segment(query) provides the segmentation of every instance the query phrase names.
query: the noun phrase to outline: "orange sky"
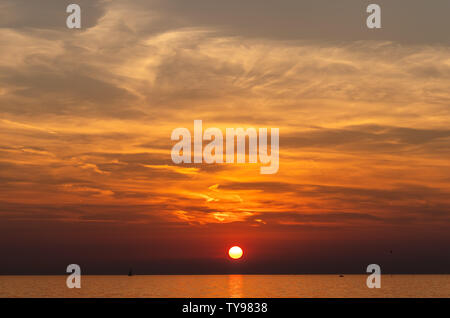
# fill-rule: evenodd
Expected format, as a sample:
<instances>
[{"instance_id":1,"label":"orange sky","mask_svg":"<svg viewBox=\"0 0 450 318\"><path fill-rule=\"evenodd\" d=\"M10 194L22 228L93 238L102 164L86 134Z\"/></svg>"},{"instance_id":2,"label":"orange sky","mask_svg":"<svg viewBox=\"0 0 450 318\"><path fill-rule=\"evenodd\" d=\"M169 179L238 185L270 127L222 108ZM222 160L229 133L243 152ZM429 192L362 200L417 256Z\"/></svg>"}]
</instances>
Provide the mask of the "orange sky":
<instances>
[{"instance_id":1,"label":"orange sky","mask_svg":"<svg viewBox=\"0 0 450 318\"><path fill-rule=\"evenodd\" d=\"M390 244L407 250L402 261L415 258L407 239L415 241L421 259L432 246L448 249L450 200L450 47L441 43L403 43L387 40L330 41L323 39L285 39L224 33L215 25L175 25L159 30L152 29L164 15L129 4L105 1L98 17L80 32L54 26L2 26L0 31L0 216L3 242L0 247L12 261L0 268L7 272L35 257L35 251L60 253L62 260L71 259L67 249L72 249L87 264L103 264L102 260L125 262L127 258L142 264L170 259L220 258L228 246L243 242L258 258L265 259L261 249L271 248L266 254L290 261L290 255L302 257L310 246L327 250L317 260L327 259L339 241L347 269L369 259L361 241L380 240L380 246L388 249ZM258 165L173 165L170 155L172 130L178 127L192 128L195 119L202 119L204 128L280 127L280 168L276 175L260 175ZM352 247L364 256L349 267ZM437 252L433 256L449 269L449 259ZM40 268L56 268L49 255ZM20 248L25 252L19 257L12 247ZM104 251L104 258L88 251Z\"/></svg>"}]
</instances>

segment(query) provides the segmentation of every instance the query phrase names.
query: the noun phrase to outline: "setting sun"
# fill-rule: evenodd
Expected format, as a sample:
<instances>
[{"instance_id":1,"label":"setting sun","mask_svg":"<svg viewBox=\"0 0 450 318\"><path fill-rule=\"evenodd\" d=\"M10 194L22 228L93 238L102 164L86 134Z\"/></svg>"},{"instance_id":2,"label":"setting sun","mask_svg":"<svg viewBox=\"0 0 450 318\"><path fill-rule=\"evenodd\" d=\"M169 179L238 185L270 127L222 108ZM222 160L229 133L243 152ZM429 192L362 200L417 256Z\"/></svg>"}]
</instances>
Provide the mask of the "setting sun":
<instances>
[{"instance_id":1,"label":"setting sun","mask_svg":"<svg viewBox=\"0 0 450 318\"><path fill-rule=\"evenodd\" d=\"M241 258L243 254L243 250L238 246L234 246L230 248L228 253L231 258L234 259L239 259Z\"/></svg>"}]
</instances>

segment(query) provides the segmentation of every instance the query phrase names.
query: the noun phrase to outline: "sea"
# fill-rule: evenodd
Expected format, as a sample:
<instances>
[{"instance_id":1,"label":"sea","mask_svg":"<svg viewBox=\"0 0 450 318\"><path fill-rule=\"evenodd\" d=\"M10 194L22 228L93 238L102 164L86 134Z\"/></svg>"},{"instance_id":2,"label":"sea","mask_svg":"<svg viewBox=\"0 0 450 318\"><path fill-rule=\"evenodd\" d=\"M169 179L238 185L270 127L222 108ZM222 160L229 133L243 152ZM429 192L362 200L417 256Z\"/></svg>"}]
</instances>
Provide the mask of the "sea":
<instances>
[{"instance_id":1,"label":"sea","mask_svg":"<svg viewBox=\"0 0 450 318\"><path fill-rule=\"evenodd\" d=\"M385 298L400 297L404 298L431 297L450 298L450 275L395 275L383 274L381 278L381 288L368 288L366 284L367 275L309 275L145 275L123 276L97 276L85 275L81 276L81 288L69 289L66 284L67 276L0 276L0 298L40 297L59 298L207 298Z\"/></svg>"}]
</instances>

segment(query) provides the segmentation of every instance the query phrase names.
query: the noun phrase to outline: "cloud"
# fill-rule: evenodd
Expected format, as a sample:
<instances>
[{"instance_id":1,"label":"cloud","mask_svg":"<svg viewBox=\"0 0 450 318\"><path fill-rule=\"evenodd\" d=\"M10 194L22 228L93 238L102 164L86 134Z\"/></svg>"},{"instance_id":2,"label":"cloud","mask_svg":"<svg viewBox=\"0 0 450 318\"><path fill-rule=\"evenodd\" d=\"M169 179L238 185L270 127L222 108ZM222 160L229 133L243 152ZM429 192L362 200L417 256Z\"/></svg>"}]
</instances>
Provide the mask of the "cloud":
<instances>
[{"instance_id":1,"label":"cloud","mask_svg":"<svg viewBox=\"0 0 450 318\"><path fill-rule=\"evenodd\" d=\"M407 153L427 153L431 155L439 156L449 151L450 141L450 130L444 129L423 129L374 125L359 125L339 128L317 128L282 136L281 142L284 147L293 148L312 148L329 149L329 151L334 151L338 149L345 151L357 152L392 153L396 154Z\"/></svg>"},{"instance_id":2,"label":"cloud","mask_svg":"<svg viewBox=\"0 0 450 318\"><path fill-rule=\"evenodd\" d=\"M344 0L337 2L326 0L307 1L289 0L268 0L263 2L256 0L241 1L233 0L217 3L212 3L207 0L193 0L188 2L181 0L164 0L150 1L141 0L132 2L142 10L155 10L175 27L202 27L215 29L223 35L244 37L295 41L303 39L332 41L336 42L362 40L395 41L406 43L442 43L449 44L446 32L450 27L446 14L450 8L449 4L445 1L437 2L430 6L419 0L400 0L395 2L384 0L376 2L382 7L382 29L372 32L365 25L367 16L366 9L371 2L365 1Z\"/></svg>"},{"instance_id":3,"label":"cloud","mask_svg":"<svg viewBox=\"0 0 450 318\"><path fill-rule=\"evenodd\" d=\"M448 4L432 6L410 0L410 17L392 20L406 2L384 3L385 29L370 35L361 28L365 11L362 3L311 1L238 1L216 2L195 0L190 1L116 1L82 2L84 30L67 30L61 2L44 1L41 6L23 1L3 2L0 33L0 125L0 195L3 217L20 222L52 219L58 222L138 223L151 224L160 230L177 226L211 227L232 224L244 230L256 228L338 229L341 225L382 227L395 224L436 226L448 223L448 174L450 95L448 28L436 29L448 23L448 19L439 20ZM173 165L170 156L170 132L177 127L192 127L194 119L203 119L205 127L280 127L280 172L270 177L260 175L256 165ZM420 11L434 19L419 20L423 32L412 31Z\"/></svg>"},{"instance_id":4,"label":"cloud","mask_svg":"<svg viewBox=\"0 0 450 318\"><path fill-rule=\"evenodd\" d=\"M238 115L242 121L251 119L265 123L284 121L290 125L298 124L297 115L306 121L318 121L322 124L362 121L369 116L376 120L411 117L416 118L428 113L446 116L449 97L448 64L449 46L415 46L383 41L317 42L304 40L287 43L270 38L234 37L218 33L213 25L203 26L178 27L155 33L148 24L159 12L157 8L151 11L140 8L138 3L132 4L109 2L104 4L106 9L98 23L85 31L76 33L63 29L30 32L15 28L1 28L2 44L11 48L0 53L0 81L3 87L0 97L2 114L38 117L53 116L77 118L111 118L136 121L185 120L187 110L195 111L196 116L216 121L222 118L233 122ZM223 109L220 115L210 109ZM430 77L443 80L424 81ZM289 112L292 116L280 114Z\"/></svg>"}]
</instances>

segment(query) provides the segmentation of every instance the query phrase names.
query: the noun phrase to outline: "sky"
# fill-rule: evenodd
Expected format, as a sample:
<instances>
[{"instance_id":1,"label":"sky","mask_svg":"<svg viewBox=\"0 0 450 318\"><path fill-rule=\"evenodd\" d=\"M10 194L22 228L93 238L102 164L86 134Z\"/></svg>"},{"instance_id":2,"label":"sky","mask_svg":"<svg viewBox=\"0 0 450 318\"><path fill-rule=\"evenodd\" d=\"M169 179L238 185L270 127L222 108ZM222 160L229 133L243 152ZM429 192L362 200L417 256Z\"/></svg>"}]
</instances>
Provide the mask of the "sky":
<instances>
[{"instance_id":1,"label":"sky","mask_svg":"<svg viewBox=\"0 0 450 318\"><path fill-rule=\"evenodd\" d=\"M47 1L2 0L0 10L0 274L64 274L67 264L80 264L84 274L122 274L132 267L136 273L364 273L368 264L379 264L383 272L408 273L449 273L450 265L450 30L449 1L373 1L382 7L382 30L368 30L365 25L367 1L255 1L160 0L106 1ZM203 120L203 128L280 128L280 166L277 174L260 175L260 164L174 164L171 159L171 130L182 126L192 131L194 120ZM65 6L75 2L81 6L82 29L67 29ZM235 262L227 259L227 249L236 244L244 249L244 259Z\"/></svg>"}]
</instances>

